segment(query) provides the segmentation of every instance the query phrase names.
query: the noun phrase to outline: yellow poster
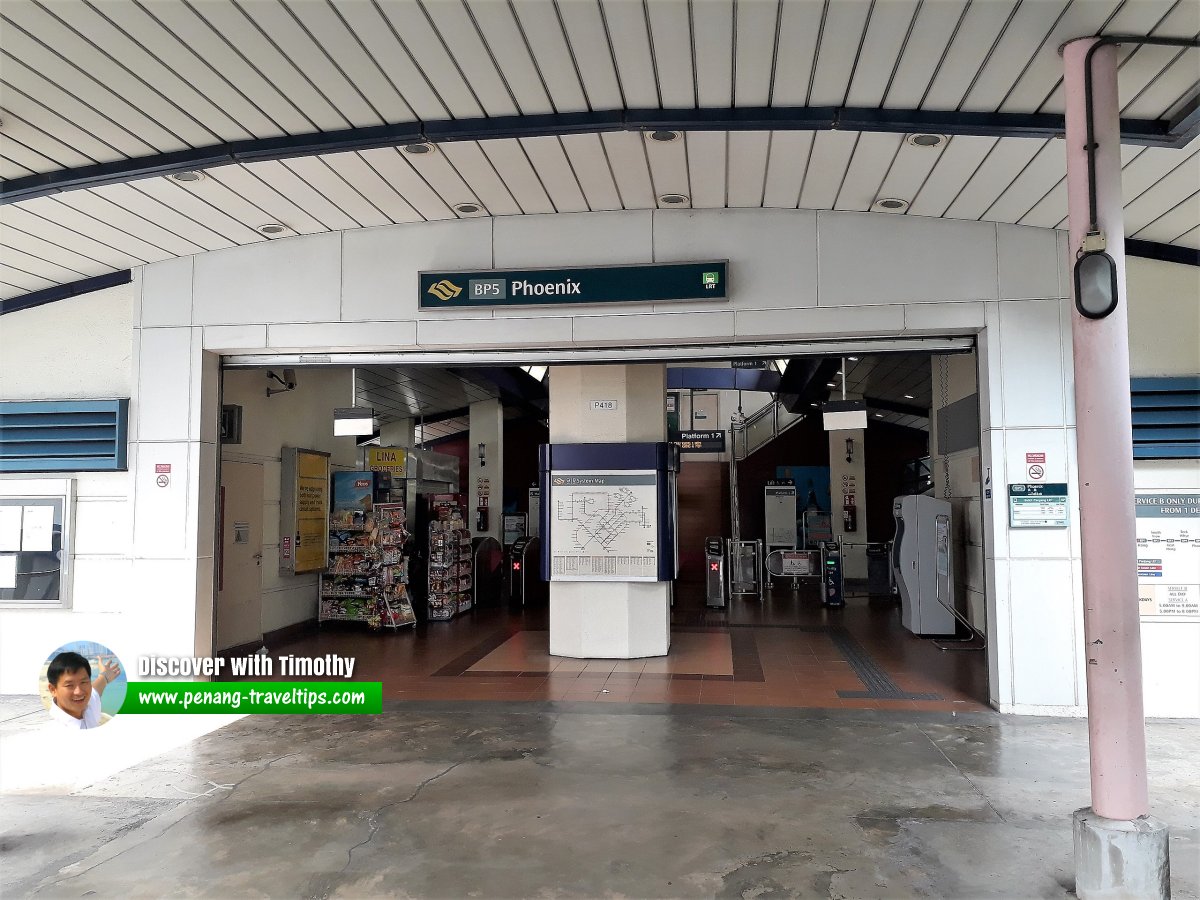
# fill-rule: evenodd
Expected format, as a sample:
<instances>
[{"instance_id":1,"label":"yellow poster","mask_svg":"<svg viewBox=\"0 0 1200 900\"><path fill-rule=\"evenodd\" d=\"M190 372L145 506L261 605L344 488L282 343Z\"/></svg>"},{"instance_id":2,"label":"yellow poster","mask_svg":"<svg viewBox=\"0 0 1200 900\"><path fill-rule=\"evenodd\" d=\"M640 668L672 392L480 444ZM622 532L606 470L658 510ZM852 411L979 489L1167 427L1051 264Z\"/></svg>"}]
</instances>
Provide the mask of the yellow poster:
<instances>
[{"instance_id":1,"label":"yellow poster","mask_svg":"<svg viewBox=\"0 0 1200 900\"><path fill-rule=\"evenodd\" d=\"M326 568L328 548L329 484L329 456L300 450L297 456L295 573L320 571Z\"/></svg>"},{"instance_id":2,"label":"yellow poster","mask_svg":"<svg viewBox=\"0 0 1200 900\"><path fill-rule=\"evenodd\" d=\"M367 469L371 471L387 472L394 478L404 478L406 470L406 452L404 448L376 447L367 447Z\"/></svg>"}]
</instances>

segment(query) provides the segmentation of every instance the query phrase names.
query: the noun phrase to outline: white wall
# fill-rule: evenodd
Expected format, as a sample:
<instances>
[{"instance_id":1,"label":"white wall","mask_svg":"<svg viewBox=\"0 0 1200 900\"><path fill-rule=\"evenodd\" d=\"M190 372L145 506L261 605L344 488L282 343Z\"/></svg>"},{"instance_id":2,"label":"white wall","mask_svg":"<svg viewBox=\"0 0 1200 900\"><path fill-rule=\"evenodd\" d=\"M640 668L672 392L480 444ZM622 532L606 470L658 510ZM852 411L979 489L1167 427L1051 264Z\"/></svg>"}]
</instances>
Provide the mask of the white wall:
<instances>
[{"instance_id":1,"label":"white wall","mask_svg":"<svg viewBox=\"0 0 1200 900\"><path fill-rule=\"evenodd\" d=\"M296 390L266 397L267 377L263 370L230 370L223 374L223 403L243 406L242 443L222 446L221 459L262 464L264 481L263 501L263 547L261 629L258 635L317 617L318 576L316 574L291 575L278 572L281 475L281 448L286 446L331 452L331 468L354 469L359 464L354 437L334 437L332 433L332 409L346 406L352 393L352 373L350 369L299 369Z\"/></svg>"},{"instance_id":2,"label":"white wall","mask_svg":"<svg viewBox=\"0 0 1200 900\"><path fill-rule=\"evenodd\" d=\"M61 644L74 640L94 640L115 649L124 646L128 635L147 631L153 624L123 613L130 608L123 588L132 582L133 480L130 471L69 474L75 485L75 535L70 610L0 610L0 693L36 693L36 679L47 656ZM133 285L125 285L6 315L0 321L0 400L125 398L133 393ZM0 494L4 493L4 480L38 480L47 476L0 475Z\"/></svg>"},{"instance_id":3,"label":"white wall","mask_svg":"<svg viewBox=\"0 0 1200 900\"><path fill-rule=\"evenodd\" d=\"M1133 377L1192 375L1200 373L1200 270L1192 267L1151 260L1127 259L1127 282L1130 299L1130 364ZM1200 716L1200 622L1146 622L1142 624L1146 716ZM1141 460L1134 463L1136 490L1200 490L1200 460Z\"/></svg>"}]
</instances>

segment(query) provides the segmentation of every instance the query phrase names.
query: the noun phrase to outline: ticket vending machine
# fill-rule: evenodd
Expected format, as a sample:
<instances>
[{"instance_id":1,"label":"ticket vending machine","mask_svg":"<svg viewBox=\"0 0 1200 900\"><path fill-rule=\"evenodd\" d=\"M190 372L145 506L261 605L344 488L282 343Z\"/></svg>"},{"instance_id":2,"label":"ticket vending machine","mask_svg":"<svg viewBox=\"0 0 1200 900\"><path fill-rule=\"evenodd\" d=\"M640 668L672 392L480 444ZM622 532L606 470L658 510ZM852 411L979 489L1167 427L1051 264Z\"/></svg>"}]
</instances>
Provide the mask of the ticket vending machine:
<instances>
[{"instance_id":1,"label":"ticket vending machine","mask_svg":"<svg viewBox=\"0 0 1200 900\"><path fill-rule=\"evenodd\" d=\"M956 631L951 563L951 504L947 501L923 495L908 495L895 498L893 508L896 529L892 552L892 563L900 595L902 625L915 635L952 635Z\"/></svg>"}]
</instances>

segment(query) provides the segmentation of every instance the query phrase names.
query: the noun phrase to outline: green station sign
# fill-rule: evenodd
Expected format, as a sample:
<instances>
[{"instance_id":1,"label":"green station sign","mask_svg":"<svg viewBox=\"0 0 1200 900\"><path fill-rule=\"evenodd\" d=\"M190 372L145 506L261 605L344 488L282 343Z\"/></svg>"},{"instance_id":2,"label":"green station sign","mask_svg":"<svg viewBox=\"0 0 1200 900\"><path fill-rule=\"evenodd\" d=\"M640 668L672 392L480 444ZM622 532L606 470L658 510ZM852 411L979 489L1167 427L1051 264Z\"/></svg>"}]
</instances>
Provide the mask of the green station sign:
<instances>
[{"instance_id":1,"label":"green station sign","mask_svg":"<svg viewBox=\"0 0 1200 900\"><path fill-rule=\"evenodd\" d=\"M419 275L419 306L423 309L456 309L476 307L525 306L694 300L722 300L727 298L727 261L541 269L441 272L424 272Z\"/></svg>"}]
</instances>

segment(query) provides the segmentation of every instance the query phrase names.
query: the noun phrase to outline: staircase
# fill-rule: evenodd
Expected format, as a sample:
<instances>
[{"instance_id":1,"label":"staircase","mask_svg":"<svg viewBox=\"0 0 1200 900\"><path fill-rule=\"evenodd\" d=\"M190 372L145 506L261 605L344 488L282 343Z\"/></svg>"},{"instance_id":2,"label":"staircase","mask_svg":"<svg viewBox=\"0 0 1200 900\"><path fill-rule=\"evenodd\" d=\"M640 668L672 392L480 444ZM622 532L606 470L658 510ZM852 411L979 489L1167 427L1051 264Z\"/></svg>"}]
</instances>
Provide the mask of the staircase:
<instances>
[{"instance_id":1,"label":"staircase","mask_svg":"<svg viewBox=\"0 0 1200 900\"><path fill-rule=\"evenodd\" d=\"M738 461L743 460L772 441L804 419L806 414L789 412L780 401L776 400L746 418L744 424L732 423L731 432L733 458Z\"/></svg>"}]
</instances>

